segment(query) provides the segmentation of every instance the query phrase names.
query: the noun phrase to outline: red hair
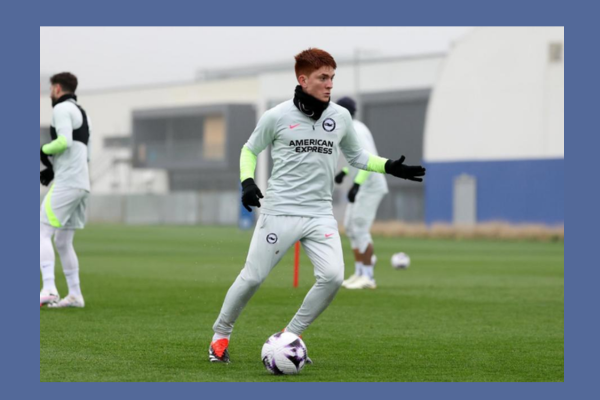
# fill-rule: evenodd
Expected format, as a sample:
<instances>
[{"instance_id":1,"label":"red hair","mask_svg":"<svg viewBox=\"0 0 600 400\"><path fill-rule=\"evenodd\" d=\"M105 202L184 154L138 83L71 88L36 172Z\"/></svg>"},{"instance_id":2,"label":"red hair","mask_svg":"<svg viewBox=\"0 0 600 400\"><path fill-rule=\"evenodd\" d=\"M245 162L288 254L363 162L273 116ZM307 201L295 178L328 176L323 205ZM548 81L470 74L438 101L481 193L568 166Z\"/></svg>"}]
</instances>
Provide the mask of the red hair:
<instances>
[{"instance_id":1,"label":"red hair","mask_svg":"<svg viewBox=\"0 0 600 400\"><path fill-rule=\"evenodd\" d=\"M295 72L297 77L304 75L308 76L313 72L324 66L332 67L333 69L337 69L337 65L333 57L326 51L316 48L310 48L303 51L295 56L296 63L295 66Z\"/></svg>"}]
</instances>

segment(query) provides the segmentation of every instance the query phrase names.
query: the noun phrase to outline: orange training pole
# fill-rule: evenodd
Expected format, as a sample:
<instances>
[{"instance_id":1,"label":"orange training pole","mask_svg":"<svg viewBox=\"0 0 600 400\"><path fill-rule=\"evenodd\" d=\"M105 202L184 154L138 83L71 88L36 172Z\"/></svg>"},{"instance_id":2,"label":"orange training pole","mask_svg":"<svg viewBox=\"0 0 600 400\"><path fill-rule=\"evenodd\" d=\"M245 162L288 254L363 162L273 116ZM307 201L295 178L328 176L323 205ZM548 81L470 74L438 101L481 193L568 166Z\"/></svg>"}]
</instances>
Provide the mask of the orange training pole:
<instances>
[{"instance_id":1,"label":"orange training pole","mask_svg":"<svg viewBox=\"0 0 600 400\"><path fill-rule=\"evenodd\" d=\"M298 287L299 279L299 270L300 250L300 242L297 242L295 246L294 268L294 272L293 285L294 288Z\"/></svg>"}]
</instances>

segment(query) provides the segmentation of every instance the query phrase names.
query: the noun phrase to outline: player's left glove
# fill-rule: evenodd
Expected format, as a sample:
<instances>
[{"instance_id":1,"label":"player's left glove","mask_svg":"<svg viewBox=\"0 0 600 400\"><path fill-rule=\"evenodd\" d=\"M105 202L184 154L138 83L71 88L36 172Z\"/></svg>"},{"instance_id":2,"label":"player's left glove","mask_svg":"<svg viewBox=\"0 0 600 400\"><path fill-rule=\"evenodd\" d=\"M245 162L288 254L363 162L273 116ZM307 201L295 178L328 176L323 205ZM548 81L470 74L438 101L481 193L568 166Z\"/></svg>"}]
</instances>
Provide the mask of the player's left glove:
<instances>
[{"instance_id":1,"label":"player's left glove","mask_svg":"<svg viewBox=\"0 0 600 400\"><path fill-rule=\"evenodd\" d=\"M353 186L348 193L347 197L350 203L354 203L355 201L356 196L360 188L360 184L356 183L355 182Z\"/></svg>"},{"instance_id":2,"label":"player's left glove","mask_svg":"<svg viewBox=\"0 0 600 400\"><path fill-rule=\"evenodd\" d=\"M49 167L42 171L40 171L40 182L43 186L47 186L53 181L54 177L54 172L52 167Z\"/></svg>"},{"instance_id":3,"label":"player's left glove","mask_svg":"<svg viewBox=\"0 0 600 400\"><path fill-rule=\"evenodd\" d=\"M425 176L426 172L425 168L421 166L408 166L403 164L405 158L403 155L399 160L391 161L393 160L388 160L385 165L385 169L386 173L390 174L397 177L404 179L418 182L422 182L423 179L419 177Z\"/></svg>"},{"instance_id":4,"label":"player's left glove","mask_svg":"<svg viewBox=\"0 0 600 400\"><path fill-rule=\"evenodd\" d=\"M52 164L49 159L48 155L44 153L42 149L40 149L40 160L43 165L48 168L52 168Z\"/></svg>"},{"instance_id":5,"label":"player's left glove","mask_svg":"<svg viewBox=\"0 0 600 400\"><path fill-rule=\"evenodd\" d=\"M259 199L265 198L264 197L252 178L247 178L242 184L243 191L242 196L242 204L249 212L253 212L250 206L261 207Z\"/></svg>"},{"instance_id":6,"label":"player's left glove","mask_svg":"<svg viewBox=\"0 0 600 400\"><path fill-rule=\"evenodd\" d=\"M341 184L343 181L346 175L346 171L344 170L342 170L336 175L334 180L336 184Z\"/></svg>"}]
</instances>

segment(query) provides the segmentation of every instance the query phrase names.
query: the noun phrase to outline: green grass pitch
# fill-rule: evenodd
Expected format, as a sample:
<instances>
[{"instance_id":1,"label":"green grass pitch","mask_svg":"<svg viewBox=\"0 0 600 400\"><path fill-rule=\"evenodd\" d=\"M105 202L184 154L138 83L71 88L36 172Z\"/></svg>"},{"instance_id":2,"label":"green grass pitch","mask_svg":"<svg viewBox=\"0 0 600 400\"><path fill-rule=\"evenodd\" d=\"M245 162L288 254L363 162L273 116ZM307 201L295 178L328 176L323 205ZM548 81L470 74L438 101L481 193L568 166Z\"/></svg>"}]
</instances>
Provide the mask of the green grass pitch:
<instances>
[{"instance_id":1,"label":"green grass pitch","mask_svg":"<svg viewBox=\"0 0 600 400\"><path fill-rule=\"evenodd\" d=\"M236 325L230 346L231 365L210 364L206 357L214 323L227 290L243 266L252 233L230 228L202 227L145 227L91 226L76 235L75 244L80 260L81 279L86 309L40 309L40 381L454 381L564 381L564 243L423 240L374 237L379 262L376 269L377 290L348 291L342 288L332 304L303 335L314 364L306 367L299 376L269 376L259 359L262 345L269 336L287 326L314 281L310 260L302 252L299 289L292 288L293 248L278 265L248 305ZM411 256L412 266L406 271L394 271L388 262L392 254L403 250ZM353 270L353 261L348 241L343 237L347 277ZM61 295L66 295L66 286L57 257L57 284Z\"/></svg>"}]
</instances>

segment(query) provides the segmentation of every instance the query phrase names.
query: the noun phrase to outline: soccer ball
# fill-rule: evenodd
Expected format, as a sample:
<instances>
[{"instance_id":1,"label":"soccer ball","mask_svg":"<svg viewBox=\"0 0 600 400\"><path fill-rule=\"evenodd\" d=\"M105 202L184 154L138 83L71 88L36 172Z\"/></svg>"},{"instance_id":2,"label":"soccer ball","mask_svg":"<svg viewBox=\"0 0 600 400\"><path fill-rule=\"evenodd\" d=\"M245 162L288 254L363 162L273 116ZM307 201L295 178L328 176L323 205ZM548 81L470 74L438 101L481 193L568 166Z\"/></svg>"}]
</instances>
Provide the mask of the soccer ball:
<instances>
[{"instance_id":1,"label":"soccer ball","mask_svg":"<svg viewBox=\"0 0 600 400\"><path fill-rule=\"evenodd\" d=\"M396 253L392 256L391 260L391 264L393 268L398 269L405 269L409 267L410 265L410 257L406 254L402 252L398 253Z\"/></svg>"},{"instance_id":2,"label":"soccer ball","mask_svg":"<svg viewBox=\"0 0 600 400\"><path fill-rule=\"evenodd\" d=\"M307 361L307 349L301 338L290 332L280 332L273 335L267 340L262 349L261 356L264 366L271 374L278 375L287 375L298 374L304 367Z\"/></svg>"}]
</instances>

